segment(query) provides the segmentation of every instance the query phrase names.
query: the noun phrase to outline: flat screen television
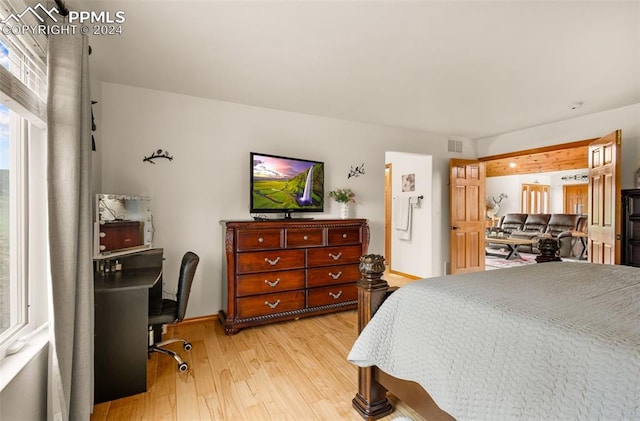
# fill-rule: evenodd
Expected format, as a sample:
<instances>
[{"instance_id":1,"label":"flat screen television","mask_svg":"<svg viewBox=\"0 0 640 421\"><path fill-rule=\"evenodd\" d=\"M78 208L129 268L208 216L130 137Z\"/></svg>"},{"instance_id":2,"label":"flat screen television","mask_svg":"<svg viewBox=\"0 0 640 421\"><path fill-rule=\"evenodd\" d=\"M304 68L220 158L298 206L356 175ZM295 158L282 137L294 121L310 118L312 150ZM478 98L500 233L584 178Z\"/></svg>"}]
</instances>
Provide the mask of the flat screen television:
<instances>
[{"instance_id":1,"label":"flat screen television","mask_svg":"<svg viewBox=\"0 0 640 421\"><path fill-rule=\"evenodd\" d=\"M263 213L284 213L284 219L290 219L293 212L324 212L324 163L317 161L252 152L250 156L251 167L250 186L250 212L258 214Z\"/></svg>"}]
</instances>

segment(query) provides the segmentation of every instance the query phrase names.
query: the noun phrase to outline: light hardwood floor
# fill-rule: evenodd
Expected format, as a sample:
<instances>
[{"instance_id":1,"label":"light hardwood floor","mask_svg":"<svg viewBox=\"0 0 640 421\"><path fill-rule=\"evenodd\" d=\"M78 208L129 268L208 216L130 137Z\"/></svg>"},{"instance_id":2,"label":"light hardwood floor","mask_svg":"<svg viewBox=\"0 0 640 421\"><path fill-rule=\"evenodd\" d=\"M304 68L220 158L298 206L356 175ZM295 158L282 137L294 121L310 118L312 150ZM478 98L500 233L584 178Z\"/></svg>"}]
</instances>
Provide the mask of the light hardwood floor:
<instances>
[{"instance_id":1,"label":"light hardwood floor","mask_svg":"<svg viewBox=\"0 0 640 421\"><path fill-rule=\"evenodd\" d=\"M215 319L169 327L167 335L186 338L192 342L194 348L189 352L181 351L181 344L172 344L170 348L178 351L189 364L191 370L180 374L172 358L154 353L148 361L147 392L95 406L91 421L116 420L260 420L363 420L351 407L351 401L357 390L357 368L345 359L357 335L357 319L356 310L339 313L301 319L242 330L237 335L225 336L222 325ZM396 411L382 420L390 420L404 415L417 421L423 419L405 405L392 398ZM388 275L384 277L392 285L401 285L411 281L395 275Z\"/></svg>"}]
</instances>

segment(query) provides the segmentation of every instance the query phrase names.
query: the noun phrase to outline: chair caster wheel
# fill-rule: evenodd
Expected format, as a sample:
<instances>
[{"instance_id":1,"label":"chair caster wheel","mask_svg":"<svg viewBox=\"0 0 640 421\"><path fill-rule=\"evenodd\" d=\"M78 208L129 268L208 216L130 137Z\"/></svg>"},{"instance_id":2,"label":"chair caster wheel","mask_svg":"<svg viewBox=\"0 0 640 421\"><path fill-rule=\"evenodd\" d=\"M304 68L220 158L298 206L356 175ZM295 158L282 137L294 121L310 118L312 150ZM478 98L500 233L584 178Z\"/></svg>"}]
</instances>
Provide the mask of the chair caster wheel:
<instances>
[{"instance_id":1,"label":"chair caster wheel","mask_svg":"<svg viewBox=\"0 0 640 421\"><path fill-rule=\"evenodd\" d=\"M178 365L179 372L186 372L188 369L188 364L184 362Z\"/></svg>"},{"instance_id":2,"label":"chair caster wheel","mask_svg":"<svg viewBox=\"0 0 640 421\"><path fill-rule=\"evenodd\" d=\"M190 351L192 348L192 344L188 342L186 343L184 343L183 348L186 351Z\"/></svg>"}]
</instances>

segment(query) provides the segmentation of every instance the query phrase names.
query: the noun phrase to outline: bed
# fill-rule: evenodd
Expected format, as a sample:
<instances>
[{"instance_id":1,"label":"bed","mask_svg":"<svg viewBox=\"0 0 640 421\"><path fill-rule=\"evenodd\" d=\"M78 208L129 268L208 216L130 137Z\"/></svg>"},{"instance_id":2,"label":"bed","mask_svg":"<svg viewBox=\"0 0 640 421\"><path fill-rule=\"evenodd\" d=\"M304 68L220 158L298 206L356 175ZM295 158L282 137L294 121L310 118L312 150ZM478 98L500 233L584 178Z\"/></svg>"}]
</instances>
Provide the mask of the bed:
<instances>
[{"instance_id":1,"label":"bed","mask_svg":"<svg viewBox=\"0 0 640 421\"><path fill-rule=\"evenodd\" d=\"M354 407L366 420L379 418L393 411L386 394L387 390L407 403L428 420L573 420L595 419L612 420L640 420L640 268L573 262L554 262L490 271L420 280L404 286L391 294L379 268L362 262L370 255L361 259L362 279L359 284L359 335L347 358L359 368L359 390L352 402Z\"/></svg>"}]
</instances>

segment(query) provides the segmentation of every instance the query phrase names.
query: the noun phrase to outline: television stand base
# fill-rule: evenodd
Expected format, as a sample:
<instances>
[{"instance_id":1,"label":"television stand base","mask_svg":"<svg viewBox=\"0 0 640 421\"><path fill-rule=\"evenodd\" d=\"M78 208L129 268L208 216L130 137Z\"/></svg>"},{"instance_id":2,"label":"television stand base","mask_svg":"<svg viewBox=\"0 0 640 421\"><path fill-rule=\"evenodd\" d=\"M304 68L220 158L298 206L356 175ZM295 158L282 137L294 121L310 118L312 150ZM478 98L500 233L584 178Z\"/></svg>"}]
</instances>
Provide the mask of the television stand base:
<instances>
[{"instance_id":1,"label":"television stand base","mask_svg":"<svg viewBox=\"0 0 640 421\"><path fill-rule=\"evenodd\" d=\"M297 218L270 218L258 216L253 216L254 221L259 221L263 222L268 221L308 221L313 220L315 219L311 217Z\"/></svg>"}]
</instances>

